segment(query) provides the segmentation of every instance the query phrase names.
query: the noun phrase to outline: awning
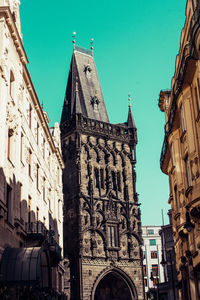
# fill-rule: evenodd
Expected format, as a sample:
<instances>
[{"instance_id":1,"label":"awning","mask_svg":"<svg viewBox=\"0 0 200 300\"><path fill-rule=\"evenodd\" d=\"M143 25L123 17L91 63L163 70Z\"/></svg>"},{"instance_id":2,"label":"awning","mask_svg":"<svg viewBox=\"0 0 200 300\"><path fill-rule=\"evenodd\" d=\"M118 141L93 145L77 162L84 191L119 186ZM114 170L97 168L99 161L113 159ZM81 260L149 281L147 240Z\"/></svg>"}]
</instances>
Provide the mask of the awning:
<instances>
[{"instance_id":1,"label":"awning","mask_svg":"<svg viewBox=\"0 0 200 300\"><path fill-rule=\"evenodd\" d=\"M49 272L50 268L47 255L41 247L35 247L31 248L6 248L3 253L1 262L0 275L0 282L7 284L11 284L28 286L32 286L38 284L44 287L44 280L46 285L45 287L49 286Z\"/></svg>"}]
</instances>

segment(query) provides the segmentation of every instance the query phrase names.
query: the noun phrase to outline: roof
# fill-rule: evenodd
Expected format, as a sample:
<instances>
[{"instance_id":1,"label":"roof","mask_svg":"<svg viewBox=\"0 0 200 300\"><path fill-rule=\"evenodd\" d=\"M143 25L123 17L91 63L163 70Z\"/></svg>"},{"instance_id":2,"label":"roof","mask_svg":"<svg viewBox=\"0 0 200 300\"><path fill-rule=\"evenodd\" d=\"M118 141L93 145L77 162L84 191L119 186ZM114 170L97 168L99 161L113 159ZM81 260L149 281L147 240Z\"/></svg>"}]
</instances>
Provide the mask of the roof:
<instances>
[{"instance_id":1,"label":"roof","mask_svg":"<svg viewBox=\"0 0 200 300\"><path fill-rule=\"evenodd\" d=\"M129 106L129 110L128 115L127 125L129 129L136 128L135 122L134 119L131 108L131 106Z\"/></svg>"},{"instance_id":2,"label":"roof","mask_svg":"<svg viewBox=\"0 0 200 300\"><path fill-rule=\"evenodd\" d=\"M68 120L72 118L72 115L76 113L80 113L84 116L92 119L101 121L109 123L108 115L107 112L99 80L94 59L90 51L84 51L80 48L76 47L73 53L71 63L65 97L62 115L61 120L61 124Z\"/></svg>"}]
</instances>

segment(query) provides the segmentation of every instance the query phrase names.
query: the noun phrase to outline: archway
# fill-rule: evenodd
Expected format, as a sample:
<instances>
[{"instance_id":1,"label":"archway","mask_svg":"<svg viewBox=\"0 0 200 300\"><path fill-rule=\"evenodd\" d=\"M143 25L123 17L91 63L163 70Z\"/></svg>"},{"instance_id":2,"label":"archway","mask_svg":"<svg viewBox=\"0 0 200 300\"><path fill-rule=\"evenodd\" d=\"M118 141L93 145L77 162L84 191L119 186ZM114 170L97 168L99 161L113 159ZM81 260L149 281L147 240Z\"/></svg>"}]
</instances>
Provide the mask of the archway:
<instances>
[{"instance_id":1,"label":"archway","mask_svg":"<svg viewBox=\"0 0 200 300\"><path fill-rule=\"evenodd\" d=\"M136 298L134 297L132 292L128 283L121 275L116 272L110 272L103 277L97 286L95 292L94 300L135 300Z\"/></svg>"}]
</instances>

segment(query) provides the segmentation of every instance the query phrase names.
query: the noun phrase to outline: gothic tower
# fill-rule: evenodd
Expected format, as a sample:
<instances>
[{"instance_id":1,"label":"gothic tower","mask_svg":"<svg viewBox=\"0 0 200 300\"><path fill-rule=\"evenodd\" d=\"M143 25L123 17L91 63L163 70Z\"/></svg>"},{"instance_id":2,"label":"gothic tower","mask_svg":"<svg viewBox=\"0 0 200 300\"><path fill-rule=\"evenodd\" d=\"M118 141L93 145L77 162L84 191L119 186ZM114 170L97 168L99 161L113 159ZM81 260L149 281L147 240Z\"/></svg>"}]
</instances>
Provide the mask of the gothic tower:
<instances>
[{"instance_id":1,"label":"gothic tower","mask_svg":"<svg viewBox=\"0 0 200 300\"><path fill-rule=\"evenodd\" d=\"M140 212L136 187L136 175L135 171L136 157L137 131L130 105L127 122L120 124L110 124L107 113L93 57L93 52L74 46L61 121L61 130L62 148L65 167L63 176L65 208L64 217L64 242L65 254L70 260L71 300L100 300L107 299L140 300L144 299L143 292L142 259L141 254L141 229Z\"/></svg>"}]
</instances>

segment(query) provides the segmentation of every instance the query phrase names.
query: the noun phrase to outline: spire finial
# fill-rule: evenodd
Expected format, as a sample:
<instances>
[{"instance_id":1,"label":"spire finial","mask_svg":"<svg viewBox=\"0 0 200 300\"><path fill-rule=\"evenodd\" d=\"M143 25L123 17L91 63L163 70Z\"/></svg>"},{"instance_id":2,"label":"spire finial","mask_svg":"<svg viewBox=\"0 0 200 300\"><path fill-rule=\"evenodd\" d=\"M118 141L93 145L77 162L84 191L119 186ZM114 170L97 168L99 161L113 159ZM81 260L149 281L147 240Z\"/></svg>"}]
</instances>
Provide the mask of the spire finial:
<instances>
[{"instance_id":1,"label":"spire finial","mask_svg":"<svg viewBox=\"0 0 200 300\"><path fill-rule=\"evenodd\" d=\"M76 32L73 32L73 36L72 34L73 39L72 44L73 42L73 50L75 50L75 40Z\"/></svg>"},{"instance_id":2,"label":"spire finial","mask_svg":"<svg viewBox=\"0 0 200 300\"><path fill-rule=\"evenodd\" d=\"M92 37L91 39L91 43L90 41L91 45L91 54L93 57L93 43L94 39Z\"/></svg>"},{"instance_id":3,"label":"spire finial","mask_svg":"<svg viewBox=\"0 0 200 300\"><path fill-rule=\"evenodd\" d=\"M128 95L129 107L130 109L131 107L131 97L130 92Z\"/></svg>"}]
</instances>

